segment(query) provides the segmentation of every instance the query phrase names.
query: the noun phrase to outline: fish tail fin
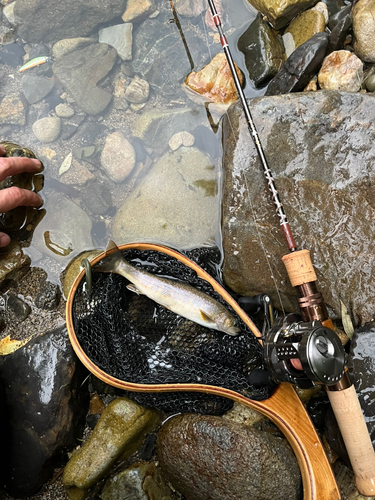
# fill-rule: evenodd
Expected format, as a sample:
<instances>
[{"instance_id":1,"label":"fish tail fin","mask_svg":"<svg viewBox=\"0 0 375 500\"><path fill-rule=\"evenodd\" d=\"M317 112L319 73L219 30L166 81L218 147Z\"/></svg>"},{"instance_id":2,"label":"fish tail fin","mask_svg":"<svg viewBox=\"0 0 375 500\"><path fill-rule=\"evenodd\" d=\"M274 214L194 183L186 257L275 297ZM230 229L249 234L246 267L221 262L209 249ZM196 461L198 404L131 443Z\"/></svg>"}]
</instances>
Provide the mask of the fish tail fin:
<instances>
[{"instance_id":1,"label":"fish tail fin","mask_svg":"<svg viewBox=\"0 0 375 500\"><path fill-rule=\"evenodd\" d=\"M121 261L123 261L123 257L121 252L116 244L111 240L110 240L107 246L106 250L106 254L104 258L97 264L92 268L96 271L103 272L116 272L116 270Z\"/></svg>"}]
</instances>

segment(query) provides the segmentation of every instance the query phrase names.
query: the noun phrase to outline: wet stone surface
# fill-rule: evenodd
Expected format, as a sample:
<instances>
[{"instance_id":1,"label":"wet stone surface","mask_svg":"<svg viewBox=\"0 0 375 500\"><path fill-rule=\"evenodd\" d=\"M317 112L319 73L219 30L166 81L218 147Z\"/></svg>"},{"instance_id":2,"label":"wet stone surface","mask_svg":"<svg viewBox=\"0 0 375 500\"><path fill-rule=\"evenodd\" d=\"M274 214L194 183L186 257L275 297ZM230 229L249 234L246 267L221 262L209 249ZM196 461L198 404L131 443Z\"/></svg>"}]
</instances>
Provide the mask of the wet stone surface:
<instances>
[{"instance_id":1,"label":"wet stone surface","mask_svg":"<svg viewBox=\"0 0 375 500\"><path fill-rule=\"evenodd\" d=\"M15 498L33 495L51 476L55 467L63 457L65 450L76 446L76 439L82 431L88 402L85 388L81 389L84 372L73 351L65 328L59 328L36 338L13 353L0 358L0 380L2 388L1 434L2 445L1 462L1 486Z\"/></svg>"},{"instance_id":2,"label":"wet stone surface","mask_svg":"<svg viewBox=\"0 0 375 500\"><path fill-rule=\"evenodd\" d=\"M374 133L370 125L375 117L375 101L373 96L332 91L326 91L312 94L308 93L259 99L251 103L251 110L273 174L296 238L298 247L310 249L320 289L328 306L338 317L341 298L354 316L355 323L365 323L373 317L375 306L373 299L374 264L371 243L374 237L374 225L375 209L373 180L373 166L375 158ZM275 291L275 283L287 310L298 310L281 258L286 252L286 247L276 214L268 193L254 145L248 140L247 129L239 107L236 103L230 109L224 125L226 167L223 197L224 276L226 283L236 292L245 295L268 293L279 306L279 301ZM267 260L262 246L267 249Z\"/></svg>"},{"instance_id":3,"label":"wet stone surface","mask_svg":"<svg viewBox=\"0 0 375 500\"><path fill-rule=\"evenodd\" d=\"M296 460L287 444L271 434L215 417L201 416L185 414L173 418L167 421L159 432L157 446L158 456L162 470L171 483L189 500L247 500L251 498L273 498L289 500L300 500L300 477Z\"/></svg>"}]
</instances>

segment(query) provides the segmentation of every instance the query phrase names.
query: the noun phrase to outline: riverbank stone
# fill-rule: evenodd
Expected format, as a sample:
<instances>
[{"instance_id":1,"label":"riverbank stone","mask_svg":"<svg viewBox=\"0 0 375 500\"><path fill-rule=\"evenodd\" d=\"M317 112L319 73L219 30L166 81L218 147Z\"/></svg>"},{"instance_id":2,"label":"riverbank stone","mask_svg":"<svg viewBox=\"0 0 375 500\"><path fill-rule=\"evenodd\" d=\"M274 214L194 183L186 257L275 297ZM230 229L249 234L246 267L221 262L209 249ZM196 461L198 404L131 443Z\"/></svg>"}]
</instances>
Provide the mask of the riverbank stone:
<instances>
[{"instance_id":1,"label":"riverbank stone","mask_svg":"<svg viewBox=\"0 0 375 500\"><path fill-rule=\"evenodd\" d=\"M370 242L375 238L375 213L374 190L371 181L375 156L375 133L370 124L375 120L375 97L369 94L328 91L259 98L250 102L251 111L273 176L288 217L293 223L293 230L299 248L309 248L318 280L318 286L333 317L341 317L340 300L348 305L354 324L365 324L374 317L373 289L375 262ZM284 307L289 311L298 312L294 289L290 285L281 257L286 253L286 246L253 142L249 138L241 106L235 102L224 119L224 171L222 224L224 256L224 277L226 284L238 294L249 296L267 292L276 306L281 308L277 287Z\"/></svg>"},{"instance_id":2,"label":"riverbank stone","mask_svg":"<svg viewBox=\"0 0 375 500\"><path fill-rule=\"evenodd\" d=\"M317 0L247 0L253 7L264 15L266 15L268 20L273 27L273 28L277 30L285 26L294 18L299 14L309 8L314 6Z\"/></svg>"},{"instance_id":3,"label":"riverbank stone","mask_svg":"<svg viewBox=\"0 0 375 500\"><path fill-rule=\"evenodd\" d=\"M160 422L160 414L156 411L144 408L126 398L121 397L112 401L103 412L90 437L81 448L74 453L64 470L63 482L73 496L78 494L77 490L87 490L94 485L108 473L113 465L120 457L124 459L130 456L138 449L147 433L151 432Z\"/></svg>"},{"instance_id":4,"label":"riverbank stone","mask_svg":"<svg viewBox=\"0 0 375 500\"><path fill-rule=\"evenodd\" d=\"M86 375L86 371L76 357L70 344L66 328L60 327L37 337L7 356L0 356L0 381L4 391L2 398L5 409L0 414L1 428L7 431L2 433L2 452L0 458L0 474L1 484L8 493L16 498L32 496L52 475L55 467L61 464L67 449L72 449L76 444L76 439L82 435L89 400L86 387L81 385Z\"/></svg>"},{"instance_id":5,"label":"riverbank stone","mask_svg":"<svg viewBox=\"0 0 375 500\"><path fill-rule=\"evenodd\" d=\"M359 0L353 8L353 28L355 40L354 42L354 46L356 53L363 61L372 63L375 62L375 3L371 0Z\"/></svg>"},{"instance_id":6,"label":"riverbank stone","mask_svg":"<svg viewBox=\"0 0 375 500\"><path fill-rule=\"evenodd\" d=\"M301 478L296 459L287 442L268 433L218 417L184 414L169 419L158 432L157 449L158 458L163 472L172 485L189 500L248 500L254 498L274 498L280 500L296 500L300 498L301 490Z\"/></svg>"},{"instance_id":7,"label":"riverbank stone","mask_svg":"<svg viewBox=\"0 0 375 500\"><path fill-rule=\"evenodd\" d=\"M131 498L135 500L172 500L172 492L166 484L159 467L154 463L141 462L134 464L129 468L120 472L106 482L101 495L102 500L118 500L127 498Z\"/></svg>"},{"instance_id":8,"label":"riverbank stone","mask_svg":"<svg viewBox=\"0 0 375 500\"><path fill-rule=\"evenodd\" d=\"M284 49L282 41L274 32L268 23L263 20L262 16L258 15L255 20L251 23L249 27L240 37L238 41L238 48L244 55L249 77L254 83L256 87L266 83L276 74L285 60Z\"/></svg>"}]
</instances>

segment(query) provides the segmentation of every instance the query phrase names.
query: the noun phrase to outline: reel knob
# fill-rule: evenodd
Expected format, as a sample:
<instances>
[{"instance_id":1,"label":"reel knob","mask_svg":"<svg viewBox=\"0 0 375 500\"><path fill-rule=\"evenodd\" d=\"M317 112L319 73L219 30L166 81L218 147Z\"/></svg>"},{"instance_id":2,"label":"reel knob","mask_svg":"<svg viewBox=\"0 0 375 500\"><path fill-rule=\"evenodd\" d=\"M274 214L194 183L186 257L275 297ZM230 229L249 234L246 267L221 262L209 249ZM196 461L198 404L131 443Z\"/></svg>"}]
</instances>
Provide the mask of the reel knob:
<instances>
[{"instance_id":1,"label":"reel knob","mask_svg":"<svg viewBox=\"0 0 375 500\"><path fill-rule=\"evenodd\" d=\"M267 334L264 341L265 359L268 369L276 380L293 383L301 388L309 388L319 384L328 386L336 384L343 376L345 368L345 351L338 336L330 329L322 325L319 321L307 322L295 322L295 316L291 315L277 321Z\"/></svg>"}]
</instances>

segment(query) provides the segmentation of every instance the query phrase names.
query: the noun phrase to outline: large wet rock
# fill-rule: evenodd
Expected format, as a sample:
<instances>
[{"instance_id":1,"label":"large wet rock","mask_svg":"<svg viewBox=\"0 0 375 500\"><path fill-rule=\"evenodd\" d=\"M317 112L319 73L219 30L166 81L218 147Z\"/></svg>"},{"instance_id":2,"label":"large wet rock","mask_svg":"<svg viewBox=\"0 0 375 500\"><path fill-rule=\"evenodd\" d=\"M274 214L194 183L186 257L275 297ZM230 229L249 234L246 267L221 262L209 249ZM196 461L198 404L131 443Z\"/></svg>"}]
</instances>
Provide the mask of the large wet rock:
<instances>
[{"instance_id":1,"label":"large wet rock","mask_svg":"<svg viewBox=\"0 0 375 500\"><path fill-rule=\"evenodd\" d=\"M292 53L282 66L279 71L269 84L265 95L273 95L284 94L301 90L308 84L311 79L319 70L324 59L329 39L329 35L323 32L315 35L296 49Z\"/></svg>"},{"instance_id":2,"label":"large wet rock","mask_svg":"<svg viewBox=\"0 0 375 500\"><path fill-rule=\"evenodd\" d=\"M148 241L164 243L180 248L192 248L213 242L215 234L218 228L218 214L217 181L215 168L208 156L194 148L181 147L177 152L165 154L157 163L126 200L117 213L115 217L112 229L112 235L114 240L120 243L142 241Z\"/></svg>"},{"instance_id":3,"label":"large wet rock","mask_svg":"<svg viewBox=\"0 0 375 500\"><path fill-rule=\"evenodd\" d=\"M371 245L375 235L375 189L372 182L375 157L375 133L371 125L375 117L375 98L369 95L331 91L323 91L312 94L308 93L262 98L251 102L251 109L267 158L299 248L309 249L318 279L319 287L328 305L340 316L340 298L352 312L355 322L364 323L372 319L374 314L374 256ZM224 270L225 281L235 291L243 295L254 295L260 292L270 294L275 303L279 305L276 286L280 292L284 307L291 310L298 310L281 257L288 252L254 146L249 135L240 105L236 103L231 106L224 122L224 153L225 179L223 191L223 242L225 255Z\"/></svg>"},{"instance_id":4,"label":"large wet rock","mask_svg":"<svg viewBox=\"0 0 375 500\"><path fill-rule=\"evenodd\" d=\"M46 42L56 41L65 38L71 38L90 34L97 25L108 22L117 17L123 14L126 2L123 0L85 0L85 2L78 2L74 0L65 0L62 2L59 0L18 0L14 10L18 35L23 39L27 41L36 43L41 41Z\"/></svg>"},{"instance_id":5,"label":"large wet rock","mask_svg":"<svg viewBox=\"0 0 375 500\"><path fill-rule=\"evenodd\" d=\"M176 91L193 68L201 69L210 59L207 47L207 41L199 35L195 27L188 19L184 19L183 34L189 51L187 51L175 23L167 22L171 16L168 12L168 16L161 14L155 19L148 19L135 28L133 34L133 59L130 65L133 71L144 78L156 91L168 96L176 96ZM219 52L218 46L215 53Z\"/></svg>"},{"instance_id":6,"label":"large wet rock","mask_svg":"<svg viewBox=\"0 0 375 500\"><path fill-rule=\"evenodd\" d=\"M105 43L94 43L83 48L67 54L59 58L53 65L53 70L65 88L81 109L86 113L94 115L101 113L108 105L112 98L112 94L97 86L97 83L105 77L113 67L117 57L117 51Z\"/></svg>"},{"instance_id":7,"label":"large wet rock","mask_svg":"<svg viewBox=\"0 0 375 500\"><path fill-rule=\"evenodd\" d=\"M348 363L354 382L355 387L373 444L375 446L375 352L375 322L373 321L354 331Z\"/></svg>"},{"instance_id":8,"label":"large wet rock","mask_svg":"<svg viewBox=\"0 0 375 500\"><path fill-rule=\"evenodd\" d=\"M151 432L160 422L160 414L156 411L144 408L125 398L117 398L109 404L102 414L89 439L72 457L65 468L63 479L64 484L74 496L76 490L86 490L94 485L107 474L118 458L126 459L138 449L147 433Z\"/></svg>"},{"instance_id":9,"label":"large wet rock","mask_svg":"<svg viewBox=\"0 0 375 500\"><path fill-rule=\"evenodd\" d=\"M0 462L1 486L15 498L24 497L34 494L51 476L55 467L64 456L67 449L74 447L83 430L84 422L88 406L88 395L81 385L86 374L74 353L68 338L66 327L47 332L33 340L10 355L0 357L0 382L4 389L2 400L4 408L0 416L2 435Z\"/></svg>"},{"instance_id":10,"label":"large wet rock","mask_svg":"<svg viewBox=\"0 0 375 500\"><path fill-rule=\"evenodd\" d=\"M266 15L268 20L276 30L285 26L290 21L300 13L317 3L316 0L247 0L252 6L264 15Z\"/></svg>"},{"instance_id":11,"label":"large wet rock","mask_svg":"<svg viewBox=\"0 0 375 500\"><path fill-rule=\"evenodd\" d=\"M246 66L248 71L249 77L257 87L268 82L279 70L285 59L284 48L281 40L274 32L268 23L263 20L262 16L258 15L256 19L251 23L249 27L241 36L238 41L238 48L244 54Z\"/></svg>"},{"instance_id":12,"label":"large wet rock","mask_svg":"<svg viewBox=\"0 0 375 500\"><path fill-rule=\"evenodd\" d=\"M284 441L264 431L258 431L252 428L216 417L185 414L173 418L167 421L158 433L157 452L162 470L173 486L189 500L233 500L266 499L291 500L300 498L301 481L297 462L288 444Z\"/></svg>"}]
</instances>

